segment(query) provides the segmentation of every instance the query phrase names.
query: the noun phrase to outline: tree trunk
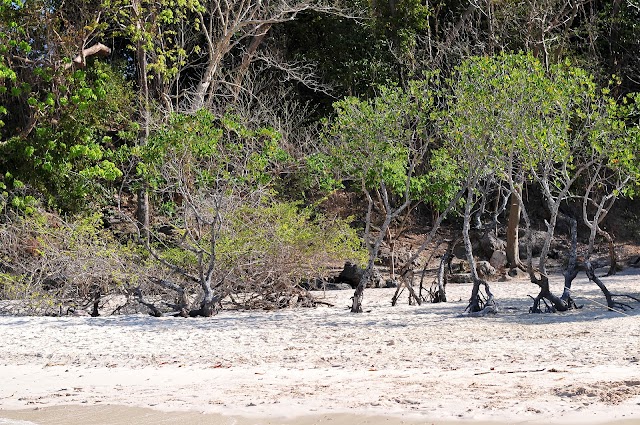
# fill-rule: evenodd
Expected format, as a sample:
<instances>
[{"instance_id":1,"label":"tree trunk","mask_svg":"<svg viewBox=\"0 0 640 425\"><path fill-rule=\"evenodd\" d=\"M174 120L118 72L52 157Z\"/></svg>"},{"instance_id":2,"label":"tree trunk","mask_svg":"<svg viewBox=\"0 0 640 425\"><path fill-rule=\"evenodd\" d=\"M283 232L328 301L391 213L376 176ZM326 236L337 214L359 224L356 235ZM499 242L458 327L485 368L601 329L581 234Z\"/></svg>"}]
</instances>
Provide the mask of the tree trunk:
<instances>
[{"instance_id":1,"label":"tree trunk","mask_svg":"<svg viewBox=\"0 0 640 425\"><path fill-rule=\"evenodd\" d=\"M243 57L241 64L235 70L236 74L234 80L234 85L232 89L234 94L234 99L237 99L241 90L243 82L252 60L255 53L264 40L272 25L273 24L267 23L259 26L260 32L253 37Z\"/></svg>"},{"instance_id":2,"label":"tree trunk","mask_svg":"<svg viewBox=\"0 0 640 425\"><path fill-rule=\"evenodd\" d=\"M351 313L362 313L362 302L364 290L373 273L375 259L376 259L382 242L386 235L392 221L410 205L410 199L408 195L408 189L405 193L405 202L398 208L393 211L389 201L389 194L383 180L380 184L380 196L383 202L385 210L385 219L379 230L372 247L369 241L372 216L373 202L369 192L365 189L363 184L363 188L368 200L368 206L365 230L365 242L367 245L369 256L368 264L360 280L353 297ZM408 287L414 297L415 295L411 287Z\"/></svg>"},{"instance_id":3,"label":"tree trunk","mask_svg":"<svg viewBox=\"0 0 640 425\"><path fill-rule=\"evenodd\" d=\"M137 193L137 206L136 217L138 224L141 240L147 240L149 236L150 215L149 210L149 198L148 191L146 183L143 182Z\"/></svg>"},{"instance_id":4,"label":"tree trunk","mask_svg":"<svg viewBox=\"0 0 640 425\"><path fill-rule=\"evenodd\" d=\"M99 304L101 297L101 290L99 285L95 284L93 285L92 286L92 312L89 314L93 317L98 317L100 316L99 311Z\"/></svg>"},{"instance_id":5,"label":"tree trunk","mask_svg":"<svg viewBox=\"0 0 640 425\"><path fill-rule=\"evenodd\" d=\"M611 276L617 274L617 255L615 250L615 246L613 237L607 232L598 227L598 233L605 237L608 243L609 253L609 257L610 267L607 276Z\"/></svg>"},{"instance_id":6,"label":"tree trunk","mask_svg":"<svg viewBox=\"0 0 640 425\"><path fill-rule=\"evenodd\" d=\"M222 298L216 293L209 282L202 282L201 286L204 292L202 301L200 303L200 309L191 311L189 314L192 317L200 316L205 317L211 317L217 313L216 305L220 302Z\"/></svg>"},{"instance_id":7,"label":"tree trunk","mask_svg":"<svg viewBox=\"0 0 640 425\"><path fill-rule=\"evenodd\" d=\"M361 278L355 291L352 301L351 313L362 313L362 303L364 291L367 283L370 279L372 275L373 269L373 263L374 262L370 261Z\"/></svg>"},{"instance_id":8,"label":"tree trunk","mask_svg":"<svg viewBox=\"0 0 640 425\"><path fill-rule=\"evenodd\" d=\"M195 112L205 107L207 103L207 96L212 89L212 85L214 82L214 78L218 68L218 57L214 56L210 61L206 68L196 89L189 109Z\"/></svg>"},{"instance_id":9,"label":"tree trunk","mask_svg":"<svg viewBox=\"0 0 640 425\"><path fill-rule=\"evenodd\" d=\"M436 288L433 292L431 302L434 303L447 302L446 293L446 285L447 281L446 274L446 270L449 265L452 258L452 255L447 251L442 257L438 268Z\"/></svg>"},{"instance_id":10,"label":"tree trunk","mask_svg":"<svg viewBox=\"0 0 640 425\"><path fill-rule=\"evenodd\" d=\"M560 298L553 294L550 290L548 277L545 275L541 275L541 277L534 282L540 287L540 291L537 297L535 297L533 305L530 309L530 312L535 313L541 313L540 305L540 301L548 300L552 305L547 305L548 312L565 311L569 310L567 304Z\"/></svg>"},{"instance_id":11,"label":"tree trunk","mask_svg":"<svg viewBox=\"0 0 640 425\"><path fill-rule=\"evenodd\" d=\"M521 263L519 255L519 225L521 213L521 208L520 201L522 190L519 185L515 190L519 192L517 193L512 192L510 196L510 202L508 223L507 230L506 253L508 266L512 268L519 267Z\"/></svg>"},{"instance_id":12,"label":"tree trunk","mask_svg":"<svg viewBox=\"0 0 640 425\"><path fill-rule=\"evenodd\" d=\"M469 234L470 230L471 213L471 209L473 202L473 188L470 184L467 189L467 199L466 199L464 216L462 234L463 232L463 241L467 258L469 264L471 277L473 282L473 287L471 297L469 303L469 308L470 312L476 312L481 310L479 294L480 284L480 280L477 273L475 260L473 256L472 246Z\"/></svg>"},{"instance_id":13,"label":"tree trunk","mask_svg":"<svg viewBox=\"0 0 640 425\"><path fill-rule=\"evenodd\" d=\"M611 310L618 311L617 308L623 311L633 309L629 304L623 303L619 301L614 300L614 297L625 297L640 303L640 299L626 294L615 294L611 293L602 281L596 276L595 271L592 264L588 261L585 262L587 276L600 288L604 295L606 299L607 303L607 307Z\"/></svg>"},{"instance_id":14,"label":"tree trunk","mask_svg":"<svg viewBox=\"0 0 640 425\"><path fill-rule=\"evenodd\" d=\"M470 236L471 214L474 198L473 192L475 187L475 182L471 182L474 184L469 184L467 188L467 200L466 198L463 226L463 241L472 279L473 285L471 297L467 308L470 313L476 313L484 311L489 312L495 312L495 304L487 283L483 280L479 278L476 267ZM481 298L480 291L480 285L484 285L488 296L488 302L484 303Z\"/></svg>"},{"instance_id":15,"label":"tree trunk","mask_svg":"<svg viewBox=\"0 0 640 425\"><path fill-rule=\"evenodd\" d=\"M548 300L552 305L547 307L550 312L563 311L568 310L569 306L563 299L553 294L550 290L549 282L546 269L546 261L556 225L559 212L559 202L550 206L551 213L551 217L547 225L547 232L544 244L541 250L539 268L541 276L537 278L531 269L530 271L531 281L540 287L540 291L538 295L534 300L534 304L530 310L532 312L538 313L542 312L539 306L541 300Z\"/></svg>"},{"instance_id":16,"label":"tree trunk","mask_svg":"<svg viewBox=\"0 0 640 425\"><path fill-rule=\"evenodd\" d=\"M564 289L561 297L562 301L566 303L569 308L577 307L571 296L571 288L573 280L575 279L578 273L577 258L577 220L572 217L567 217L570 222L571 246L571 250L569 255L569 259L567 267L563 274L564 278Z\"/></svg>"}]
</instances>

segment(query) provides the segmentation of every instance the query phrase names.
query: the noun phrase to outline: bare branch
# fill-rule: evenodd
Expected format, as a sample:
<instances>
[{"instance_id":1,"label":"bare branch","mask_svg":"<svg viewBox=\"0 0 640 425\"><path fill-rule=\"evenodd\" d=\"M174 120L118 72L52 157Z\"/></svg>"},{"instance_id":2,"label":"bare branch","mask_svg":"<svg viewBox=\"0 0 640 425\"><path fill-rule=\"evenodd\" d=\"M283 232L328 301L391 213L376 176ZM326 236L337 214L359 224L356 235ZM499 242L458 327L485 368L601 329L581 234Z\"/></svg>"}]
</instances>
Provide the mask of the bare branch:
<instances>
[{"instance_id":1,"label":"bare branch","mask_svg":"<svg viewBox=\"0 0 640 425\"><path fill-rule=\"evenodd\" d=\"M90 47L82 50L81 53L76 56L71 63L66 64L64 68L69 69L73 67L84 68L86 65L86 59L93 56L100 57L105 57L111 54L111 49L100 42Z\"/></svg>"}]
</instances>

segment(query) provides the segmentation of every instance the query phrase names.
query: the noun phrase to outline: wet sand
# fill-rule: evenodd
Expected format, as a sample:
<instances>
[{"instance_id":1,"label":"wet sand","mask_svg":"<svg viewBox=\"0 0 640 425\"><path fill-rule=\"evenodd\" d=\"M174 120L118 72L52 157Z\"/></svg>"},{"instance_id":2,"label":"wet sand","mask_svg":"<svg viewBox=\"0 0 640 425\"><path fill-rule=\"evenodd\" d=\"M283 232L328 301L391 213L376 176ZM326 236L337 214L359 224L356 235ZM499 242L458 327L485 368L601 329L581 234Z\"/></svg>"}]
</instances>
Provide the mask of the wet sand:
<instances>
[{"instance_id":1,"label":"wet sand","mask_svg":"<svg viewBox=\"0 0 640 425\"><path fill-rule=\"evenodd\" d=\"M472 420L442 421L409 417L375 416L348 414L324 414L285 418L272 418L225 416L217 414L190 412L167 412L144 408L109 405L99 406L78 406L73 405L19 410L0 410L0 424L17 425L133 425L177 424L184 425L375 425L510 425L514 424L541 425L548 422L533 421L524 419L520 421L476 421ZM627 420L583 422L561 422L565 425L588 423L592 425L640 425L640 418Z\"/></svg>"}]
</instances>

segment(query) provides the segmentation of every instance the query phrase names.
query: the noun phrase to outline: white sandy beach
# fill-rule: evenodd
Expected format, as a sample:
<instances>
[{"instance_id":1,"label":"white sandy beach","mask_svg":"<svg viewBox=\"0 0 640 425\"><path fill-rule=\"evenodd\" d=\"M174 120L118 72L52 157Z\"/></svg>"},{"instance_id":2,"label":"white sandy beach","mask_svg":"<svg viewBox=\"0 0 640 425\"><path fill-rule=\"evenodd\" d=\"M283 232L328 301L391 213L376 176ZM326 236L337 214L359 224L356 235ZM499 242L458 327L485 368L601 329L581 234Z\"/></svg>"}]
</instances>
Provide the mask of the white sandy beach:
<instances>
[{"instance_id":1,"label":"white sandy beach","mask_svg":"<svg viewBox=\"0 0 640 425\"><path fill-rule=\"evenodd\" d=\"M365 292L363 315L350 314L347 308L352 291L326 292L326 299L337 306L266 312L225 311L210 319L153 318L142 315L93 318L0 317L0 424L17 424L16 419L27 419L36 423L65 423L45 420L64 412L96 418L89 409L112 409L116 406L153 408L158 417L148 422L140 420L129 423L158 423L174 414L194 419L180 423L402 423L441 423L451 421L518 423L602 423L623 420L627 423L640 423L640 305L625 314L607 311L600 289L581 275L574 285L574 296L583 309L557 314L528 314L528 309L537 288L526 280L494 283L492 289L501 309L498 315L476 319L461 315L470 293L469 284L452 284L446 289L450 303L408 306L404 295L400 306L390 307L393 289L370 289ZM632 269L605 281L613 292L640 296L640 272ZM553 289L559 294L562 284L559 276ZM129 416L147 411L133 409ZM108 423L85 420L78 423Z\"/></svg>"}]
</instances>

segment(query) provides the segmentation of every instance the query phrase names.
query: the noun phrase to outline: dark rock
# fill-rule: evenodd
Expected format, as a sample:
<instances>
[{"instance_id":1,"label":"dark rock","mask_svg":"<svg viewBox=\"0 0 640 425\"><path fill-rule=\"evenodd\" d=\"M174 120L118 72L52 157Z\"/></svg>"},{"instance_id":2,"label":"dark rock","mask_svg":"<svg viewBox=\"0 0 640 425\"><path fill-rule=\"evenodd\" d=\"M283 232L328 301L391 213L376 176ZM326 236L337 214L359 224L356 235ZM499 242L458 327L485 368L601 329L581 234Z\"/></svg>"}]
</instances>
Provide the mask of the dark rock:
<instances>
[{"instance_id":1,"label":"dark rock","mask_svg":"<svg viewBox=\"0 0 640 425\"><path fill-rule=\"evenodd\" d=\"M174 236L176 233L175 227L168 225L164 224L166 225L160 225L156 227L156 232L161 233L167 236Z\"/></svg>"},{"instance_id":2,"label":"dark rock","mask_svg":"<svg viewBox=\"0 0 640 425\"><path fill-rule=\"evenodd\" d=\"M303 279L299 284L300 287L307 290L319 290L323 289L328 282L328 281L319 277L315 277L317 278L309 279Z\"/></svg>"},{"instance_id":3,"label":"dark rock","mask_svg":"<svg viewBox=\"0 0 640 425\"><path fill-rule=\"evenodd\" d=\"M559 251L555 249L550 249L549 253L548 254L548 258L550 258L556 260L560 259L561 255Z\"/></svg>"},{"instance_id":4,"label":"dark rock","mask_svg":"<svg viewBox=\"0 0 640 425\"><path fill-rule=\"evenodd\" d=\"M393 264L397 267L404 265L408 262L412 255L410 251L403 247L397 247L393 252L388 246L384 246L380 248L377 259L381 265L391 268ZM417 263L415 260L412 265L416 267Z\"/></svg>"},{"instance_id":5,"label":"dark rock","mask_svg":"<svg viewBox=\"0 0 640 425\"><path fill-rule=\"evenodd\" d=\"M479 276L479 277L484 278L495 275L496 273L496 269L487 261L478 261L476 264L476 270Z\"/></svg>"},{"instance_id":6,"label":"dark rock","mask_svg":"<svg viewBox=\"0 0 640 425\"><path fill-rule=\"evenodd\" d=\"M547 231L531 230L531 241L532 257L536 257L539 256L544 245L547 233ZM561 259L562 253L568 251L570 247L566 242L561 239L555 238L551 240L548 257L555 260ZM523 260L527 258L527 243L529 243L529 238L525 231L520 235L519 242L519 254L521 259Z\"/></svg>"},{"instance_id":7,"label":"dark rock","mask_svg":"<svg viewBox=\"0 0 640 425\"><path fill-rule=\"evenodd\" d=\"M463 244L457 244L454 248L452 252L455 258L460 259L466 259L466 253L465 248Z\"/></svg>"},{"instance_id":8,"label":"dark rock","mask_svg":"<svg viewBox=\"0 0 640 425\"><path fill-rule=\"evenodd\" d=\"M494 231L488 231L480 238L479 243L482 252L479 254L483 254L483 258L490 258L495 251L504 251L506 248L506 242L503 240L497 237Z\"/></svg>"},{"instance_id":9,"label":"dark rock","mask_svg":"<svg viewBox=\"0 0 640 425\"><path fill-rule=\"evenodd\" d=\"M499 250L495 251L494 251L489 261L492 266L496 269L501 270L505 268L507 264L507 257L505 251Z\"/></svg>"},{"instance_id":10,"label":"dark rock","mask_svg":"<svg viewBox=\"0 0 640 425\"><path fill-rule=\"evenodd\" d=\"M57 290L62 288L66 285L68 280L66 276L60 275L56 275L54 276L49 276L43 279L42 283L42 287L44 291L48 291Z\"/></svg>"},{"instance_id":11,"label":"dark rock","mask_svg":"<svg viewBox=\"0 0 640 425\"><path fill-rule=\"evenodd\" d=\"M392 279L389 279L385 280L385 288L396 288L398 285L397 281L396 281Z\"/></svg>"},{"instance_id":12,"label":"dark rock","mask_svg":"<svg viewBox=\"0 0 640 425\"><path fill-rule=\"evenodd\" d=\"M456 273L449 275L448 282L451 283L471 283L472 281L470 274Z\"/></svg>"},{"instance_id":13,"label":"dark rock","mask_svg":"<svg viewBox=\"0 0 640 425\"><path fill-rule=\"evenodd\" d=\"M546 238L546 232L542 231L532 230L531 229L530 234L523 232L519 236L519 254L521 259L527 258L527 244L530 243L532 251L532 256L537 256L540 254Z\"/></svg>"},{"instance_id":14,"label":"dark rock","mask_svg":"<svg viewBox=\"0 0 640 425\"><path fill-rule=\"evenodd\" d=\"M511 268L507 273L508 276L512 278L520 278L526 276L527 274L519 269L520 268Z\"/></svg>"},{"instance_id":15,"label":"dark rock","mask_svg":"<svg viewBox=\"0 0 640 425\"><path fill-rule=\"evenodd\" d=\"M356 288L360 281L364 273L364 269L350 262L346 262L344 267L340 274L332 282L339 283L346 283L350 285L354 289ZM375 270L374 270L371 278L366 287L380 287L382 279L379 273Z\"/></svg>"}]
</instances>

